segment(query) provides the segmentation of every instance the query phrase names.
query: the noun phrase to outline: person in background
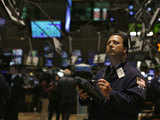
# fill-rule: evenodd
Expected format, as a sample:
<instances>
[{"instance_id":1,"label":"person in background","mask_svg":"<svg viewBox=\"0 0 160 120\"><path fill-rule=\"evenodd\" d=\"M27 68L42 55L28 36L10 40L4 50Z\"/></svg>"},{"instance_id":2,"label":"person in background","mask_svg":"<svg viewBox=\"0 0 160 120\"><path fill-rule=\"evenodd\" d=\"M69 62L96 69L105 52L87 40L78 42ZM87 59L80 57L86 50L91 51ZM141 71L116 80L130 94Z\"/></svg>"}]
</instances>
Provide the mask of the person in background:
<instances>
[{"instance_id":1,"label":"person in background","mask_svg":"<svg viewBox=\"0 0 160 120\"><path fill-rule=\"evenodd\" d=\"M156 115L160 115L160 71L158 70L157 69L155 77L153 78L155 79L152 79L149 87L148 90L150 93L149 92L150 102L151 100L154 105L155 106L154 110L154 114Z\"/></svg>"},{"instance_id":2,"label":"person in background","mask_svg":"<svg viewBox=\"0 0 160 120\"><path fill-rule=\"evenodd\" d=\"M10 78L8 78L10 82L10 97L7 110L7 120L18 120L18 118L19 112L23 111L24 107L25 95L25 91L23 85L24 87L24 80L21 73L20 68L17 66L12 66L10 69Z\"/></svg>"},{"instance_id":3,"label":"person in background","mask_svg":"<svg viewBox=\"0 0 160 120\"><path fill-rule=\"evenodd\" d=\"M10 94L9 90L9 86L6 81L3 75L1 73L0 76L0 120L6 120L7 114L8 103Z\"/></svg>"},{"instance_id":4,"label":"person in background","mask_svg":"<svg viewBox=\"0 0 160 120\"><path fill-rule=\"evenodd\" d=\"M58 110L60 114L61 112L62 116L62 120L68 120L70 119L70 115L74 112L74 109L76 105L76 97L77 99L76 94L77 96L76 89L76 83L74 79L71 75L72 72L68 69L64 69L64 77L62 77L59 81L59 83L57 87L57 92L59 93L58 100Z\"/></svg>"},{"instance_id":5,"label":"person in background","mask_svg":"<svg viewBox=\"0 0 160 120\"><path fill-rule=\"evenodd\" d=\"M48 113L48 120L52 120L53 115L56 114L56 120L59 120L60 114L58 111L58 95L59 93L57 91L58 81L59 83L60 78L57 74L53 73L52 76L53 81L51 82L50 83L50 88L53 88L51 89L50 89L49 94L49 98Z\"/></svg>"},{"instance_id":6,"label":"person in background","mask_svg":"<svg viewBox=\"0 0 160 120\"><path fill-rule=\"evenodd\" d=\"M54 101L56 106L55 105L56 111L56 120L60 120L60 115L62 115L62 120L69 120L70 116L74 111L74 109L76 105L76 100L77 96L75 95L77 95L76 90L76 84L73 77L72 76L72 71L69 69L67 68L61 71L62 72L57 72L56 78L58 79L58 83L56 87L56 93L58 94L53 93L51 94L55 94L56 101Z\"/></svg>"},{"instance_id":7,"label":"person in background","mask_svg":"<svg viewBox=\"0 0 160 120\"><path fill-rule=\"evenodd\" d=\"M99 102L94 100L95 99L90 96L89 96L87 92L82 89L79 88L78 93L79 93L80 103L82 105L88 105L90 117L89 120L137 120L138 116L138 113L141 111L145 97L145 86L146 88L145 82L142 76L138 70L127 61L128 46L128 42L129 38L125 33L119 32L118 33L114 33L110 35L105 45L106 47L106 54L109 59L111 63L110 69L104 69L97 73L97 74L94 79L98 81L96 85L99 89L102 94L105 98L104 101Z\"/></svg>"},{"instance_id":8,"label":"person in background","mask_svg":"<svg viewBox=\"0 0 160 120\"><path fill-rule=\"evenodd\" d=\"M40 82L39 87L39 93L41 104L41 105L40 120L48 120L48 107L49 101L48 96L49 98L49 92L50 90L49 85L51 78L50 74L48 73L42 72L41 76L40 77L39 76L40 80L39 84Z\"/></svg>"}]
</instances>

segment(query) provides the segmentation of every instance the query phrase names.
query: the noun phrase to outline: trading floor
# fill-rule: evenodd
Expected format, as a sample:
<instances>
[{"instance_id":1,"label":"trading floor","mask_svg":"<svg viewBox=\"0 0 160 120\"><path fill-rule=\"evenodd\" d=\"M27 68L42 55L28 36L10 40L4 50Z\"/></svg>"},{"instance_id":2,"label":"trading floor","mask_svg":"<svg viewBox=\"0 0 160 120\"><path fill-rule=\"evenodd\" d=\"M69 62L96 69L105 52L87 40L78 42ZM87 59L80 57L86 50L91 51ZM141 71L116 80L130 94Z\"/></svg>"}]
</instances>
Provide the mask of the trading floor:
<instances>
[{"instance_id":1,"label":"trading floor","mask_svg":"<svg viewBox=\"0 0 160 120\"><path fill-rule=\"evenodd\" d=\"M35 113L31 112L33 113L20 113L19 116L19 120L40 120L40 114L36 112ZM85 114L73 114L72 116L71 114L70 120L82 120L88 117L87 116L86 114ZM52 119L52 120L56 120L54 115ZM61 119L60 118L60 120L61 120Z\"/></svg>"}]
</instances>

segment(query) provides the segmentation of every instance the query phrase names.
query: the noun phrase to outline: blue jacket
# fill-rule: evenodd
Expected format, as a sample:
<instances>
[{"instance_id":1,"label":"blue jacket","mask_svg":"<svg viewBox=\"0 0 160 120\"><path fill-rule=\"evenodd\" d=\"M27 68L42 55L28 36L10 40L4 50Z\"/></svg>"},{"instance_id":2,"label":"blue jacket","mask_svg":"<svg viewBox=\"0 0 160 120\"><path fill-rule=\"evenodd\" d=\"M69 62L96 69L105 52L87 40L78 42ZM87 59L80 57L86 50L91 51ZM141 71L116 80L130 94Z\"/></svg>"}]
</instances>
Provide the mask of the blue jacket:
<instances>
[{"instance_id":1,"label":"blue jacket","mask_svg":"<svg viewBox=\"0 0 160 120\"><path fill-rule=\"evenodd\" d=\"M80 104L84 105L88 105L89 119L92 120L137 120L138 114L140 111L142 107L145 97L145 88L140 87L137 83L137 77L142 77L139 71L134 67L127 62L126 62L122 64L121 64L114 69L108 69L106 68L99 72L98 73L95 78L96 79L104 78L105 79L109 82L112 88L112 90L110 94L110 99L102 103L95 102L94 99L88 98L90 99L84 100L80 100ZM124 73L121 78L118 74L116 71L121 67Z\"/></svg>"}]
</instances>

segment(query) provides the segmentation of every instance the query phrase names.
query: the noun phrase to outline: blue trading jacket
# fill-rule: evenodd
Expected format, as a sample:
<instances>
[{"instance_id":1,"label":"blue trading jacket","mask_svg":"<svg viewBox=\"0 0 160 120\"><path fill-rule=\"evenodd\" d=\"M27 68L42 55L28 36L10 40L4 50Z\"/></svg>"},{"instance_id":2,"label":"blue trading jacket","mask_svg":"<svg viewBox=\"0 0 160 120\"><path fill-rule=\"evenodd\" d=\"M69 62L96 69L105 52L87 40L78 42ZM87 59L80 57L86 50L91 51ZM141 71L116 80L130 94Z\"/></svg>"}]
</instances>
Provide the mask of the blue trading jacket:
<instances>
[{"instance_id":1,"label":"blue trading jacket","mask_svg":"<svg viewBox=\"0 0 160 120\"><path fill-rule=\"evenodd\" d=\"M110 99L105 101L104 103L98 103L94 101L95 100L90 98L86 100L81 100L80 98L80 104L84 105L88 105L89 119L94 120L137 120L138 114L140 111L142 107L145 97L145 88L139 86L139 84L137 84L137 77L141 77L141 75L139 71L134 67L127 62L121 64L115 69L108 69L106 68L100 71L95 77L97 80L101 78L103 78L107 80L110 84L112 88L112 90L110 94ZM117 72L115 71L119 68L122 68L124 72L125 76L120 78L119 79Z\"/></svg>"}]
</instances>

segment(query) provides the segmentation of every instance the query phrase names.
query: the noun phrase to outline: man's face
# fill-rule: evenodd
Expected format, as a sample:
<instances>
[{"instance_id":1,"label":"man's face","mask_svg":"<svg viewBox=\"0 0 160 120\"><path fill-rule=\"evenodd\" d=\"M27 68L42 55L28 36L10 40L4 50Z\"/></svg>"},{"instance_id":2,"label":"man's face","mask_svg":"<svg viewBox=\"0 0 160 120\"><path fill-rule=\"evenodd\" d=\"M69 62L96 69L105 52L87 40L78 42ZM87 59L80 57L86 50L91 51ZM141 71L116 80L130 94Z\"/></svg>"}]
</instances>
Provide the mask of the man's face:
<instances>
[{"instance_id":1,"label":"man's face","mask_svg":"<svg viewBox=\"0 0 160 120\"><path fill-rule=\"evenodd\" d=\"M107 42L106 47L106 51L107 55L112 56L118 56L116 55L120 56L126 54L126 50L123 46L123 40L121 36L117 35L113 35L111 36L110 36L108 41Z\"/></svg>"}]
</instances>

